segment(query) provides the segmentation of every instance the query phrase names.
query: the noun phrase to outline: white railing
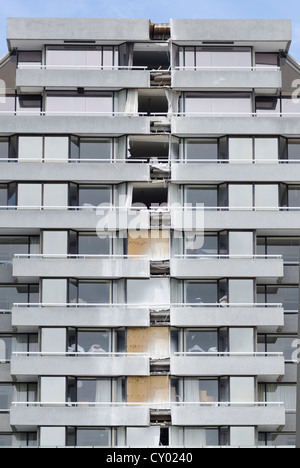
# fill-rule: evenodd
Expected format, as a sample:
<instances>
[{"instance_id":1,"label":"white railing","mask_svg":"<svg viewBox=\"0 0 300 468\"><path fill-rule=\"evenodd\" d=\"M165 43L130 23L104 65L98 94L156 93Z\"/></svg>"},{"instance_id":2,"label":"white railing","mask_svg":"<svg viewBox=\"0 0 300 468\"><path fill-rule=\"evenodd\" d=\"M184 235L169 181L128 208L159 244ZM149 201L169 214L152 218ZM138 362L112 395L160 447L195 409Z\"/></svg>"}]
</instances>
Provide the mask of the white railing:
<instances>
[{"instance_id":1,"label":"white railing","mask_svg":"<svg viewBox=\"0 0 300 468\"><path fill-rule=\"evenodd\" d=\"M102 254L93 255L89 254L87 255L81 254L15 254L13 258L20 259L24 258L29 259L33 258L50 259L107 259L111 260L118 259L124 260L125 259L147 259L147 256L129 255L124 255Z\"/></svg>"},{"instance_id":2,"label":"white railing","mask_svg":"<svg viewBox=\"0 0 300 468\"><path fill-rule=\"evenodd\" d=\"M300 159L295 160L281 159L276 158L272 159L233 159L227 158L229 159L184 159L170 160L171 164L187 164L200 163L223 164L232 164L230 165L239 164L253 164L257 165L264 164L300 164Z\"/></svg>"},{"instance_id":3,"label":"white railing","mask_svg":"<svg viewBox=\"0 0 300 468\"><path fill-rule=\"evenodd\" d=\"M277 72L281 70L281 68L276 66L243 66L245 67L237 66L177 66L176 65L175 70L180 70L180 71L184 70L207 71L229 70L238 71L238 70L245 71L275 71Z\"/></svg>"},{"instance_id":4,"label":"white railing","mask_svg":"<svg viewBox=\"0 0 300 468\"><path fill-rule=\"evenodd\" d=\"M177 407L251 407L255 408L256 407L264 408L273 407L281 408L285 406L284 402L164 402L160 403L138 402L88 402L81 401L83 402L12 402L11 407L41 407L45 406L70 407L87 406L85 405L102 408L100 407L129 407L127 408L136 407L146 407L150 409L171 409Z\"/></svg>"},{"instance_id":5,"label":"white railing","mask_svg":"<svg viewBox=\"0 0 300 468\"><path fill-rule=\"evenodd\" d=\"M71 352L12 352L12 356L17 358L18 357L59 357L81 357L85 356L100 357L118 358L123 357L133 358L138 357L149 358L150 356L145 353L132 353L126 352L122 353L101 351L97 352L86 352L75 351Z\"/></svg>"},{"instance_id":6,"label":"white railing","mask_svg":"<svg viewBox=\"0 0 300 468\"><path fill-rule=\"evenodd\" d=\"M49 70L97 70L95 71L102 70L130 70L128 71L137 70L148 70L148 66L131 66L127 65L123 66L117 65L74 65L48 65L50 64L43 65L38 62L35 66L31 63L25 64L27 63L21 63L23 64L18 64L17 68L22 70L23 69L38 70L36 69Z\"/></svg>"},{"instance_id":7,"label":"white railing","mask_svg":"<svg viewBox=\"0 0 300 468\"><path fill-rule=\"evenodd\" d=\"M281 308L284 306L280 303L276 303L272 304L268 303L229 303L225 302L227 303L197 303L175 304L171 304L171 307L178 308L188 308L186 307L193 308L228 308Z\"/></svg>"},{"instance_id":8,"label":"white railing","mask_svg":"<svg viewBox=\"0 0 300 468\"><path fill-rule=\"evenodd\" d=\"M259 358L280 357L284 357L284 353L280 352L212 352L208 351L206 352L202 351L204 352L175 352L174 355L180 357L202 357L200 356L207 357L252 357Z\"/></svg>"},{"instance_id":9,"label":"white railing","mask_svg":"<svg viewBox=\"0 0 300 468\"><path fill-rule=\"evenodd\" d=\"M189 259L199 259L210 260L210 259L214 260L225 259L225 260L238 259L283 259L282 255L229 255L231 254L223 255L216 254L212 255L209 254L205 255L201 255L193 254L189 255L185 254L180 254L182 255L175 255L174 258Z\"/></svg>"},{"instance_id":10,"label":"white railing","mask_svg":"<svg viewBox=\"0 0 300 468\"><path fill-rule=\"evenodd\" d=\"M135 164L148 164L152 163L151 158L145 159L136 159L132 158L122 159L118 159L110 158L106 159L102 158L85 159L57 158L50 159L40 158L36 158L32 157L32 158L21 159L17 158L0 158L0 162L11 163L43 163L47 164L56 163L71 163L76 164L91 163L114 164L128 164L126 163ZM169 164L169 159L159 159L154 161L156 165L157 164Z\"/></svg>"},{"instance_id":11,"label":"white railing","mask_svg":"<svg viewBox=\"0 0 300 468\"><path fill-rule=\"evenodd\" d=\"M147 308L151 310L168 310L172 308L226 308L281 308L284 306L280 303L209 303L175 303L151 305L147 304L125 304L121 303L119 304L115 303L113 304L95 303L88 304L90 303L14 303L13 308L45 308L49 307L68 308L101 308L106 310L109 309L118 309L122 308L129 309L143 309ZM285 311L287 312L298 313L295 311ZM11 313L11 311L4 311L4 313ZM0 315L2 312L0 309Z\"/></svg>"}]
</instances>

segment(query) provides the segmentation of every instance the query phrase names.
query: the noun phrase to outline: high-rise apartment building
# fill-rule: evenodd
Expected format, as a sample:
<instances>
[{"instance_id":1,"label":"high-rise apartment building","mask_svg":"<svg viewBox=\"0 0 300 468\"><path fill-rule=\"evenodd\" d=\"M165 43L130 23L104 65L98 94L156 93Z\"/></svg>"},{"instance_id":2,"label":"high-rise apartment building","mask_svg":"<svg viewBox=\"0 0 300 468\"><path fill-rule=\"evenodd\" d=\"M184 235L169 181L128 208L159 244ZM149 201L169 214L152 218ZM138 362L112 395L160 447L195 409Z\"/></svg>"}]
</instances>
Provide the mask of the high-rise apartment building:
<instances>
[{"instance_id":1,"label":"high-rise apartment building","mask_svg":"<svg viewBox=\"0 0 300 468\"><path fill-rule=\"evenodd\" d=\"M200 447L213 446L296 446L296 380L295 347L298 325L300 207L300 142L299 65L289 54L292 27L289 21L250 20L171 20L170 24L152 24L147 20L115 19L8 19L7 36L9 52L0 62L0 335L0 446Z\"/></svg>"}]
</instances>

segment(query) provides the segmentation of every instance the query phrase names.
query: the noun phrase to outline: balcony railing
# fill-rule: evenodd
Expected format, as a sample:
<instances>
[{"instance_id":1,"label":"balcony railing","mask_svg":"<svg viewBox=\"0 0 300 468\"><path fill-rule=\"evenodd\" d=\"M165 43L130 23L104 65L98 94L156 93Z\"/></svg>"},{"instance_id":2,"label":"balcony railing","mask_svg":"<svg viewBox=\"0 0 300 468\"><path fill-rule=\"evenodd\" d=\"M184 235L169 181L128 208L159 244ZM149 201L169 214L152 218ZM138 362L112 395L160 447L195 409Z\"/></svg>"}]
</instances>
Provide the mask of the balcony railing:
<instances>
[{"instance_id":1,"label":"balcony railing","mask_svg":"<svg viewBox=\"0 0 300 468\"><path fill-rule=\"evenodd\" d=\"M210 70L216 71L220 70L221 71L225 70L232 71L251 71L255 72L260 71L268 71L277 72L281 70L281 68L276 66L250 66L246 67L236 66L206 66L208 67L202 66L176 66L175 69L181 71L185 70L194 71L192 70L199 71L212 71Z\"/></svg>"}]
</instances>

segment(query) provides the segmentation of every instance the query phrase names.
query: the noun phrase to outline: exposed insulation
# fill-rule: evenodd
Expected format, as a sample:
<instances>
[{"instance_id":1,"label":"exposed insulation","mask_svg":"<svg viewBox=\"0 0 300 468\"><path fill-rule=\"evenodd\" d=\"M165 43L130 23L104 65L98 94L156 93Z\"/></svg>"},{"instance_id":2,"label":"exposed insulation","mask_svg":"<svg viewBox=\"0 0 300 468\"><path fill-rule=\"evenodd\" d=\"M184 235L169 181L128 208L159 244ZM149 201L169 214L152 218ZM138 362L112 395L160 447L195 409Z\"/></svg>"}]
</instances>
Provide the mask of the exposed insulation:
<instances>
[{"instance_id":1,"label":"exposed insulation","mask_svg":"<svg viewBox=\"0 0 300 468\"><path fill-rule=\"evenodd\" d=\"M151 328L127 328L127 353L146 353L153 357L165 357L169 355L169 331L167 327L155 327Z\"/></svg>"},{"instance_id":2,"label":"exposed insulation","mask_svg":"<svg viewBox=\"0 0 300 468\"><path fill-rule=\"evenodd\" d=\"M150 377L127 377L127 402L132 403L163 403L169 401L169 376L152 376Z\"/></svg>"}]
</instances>

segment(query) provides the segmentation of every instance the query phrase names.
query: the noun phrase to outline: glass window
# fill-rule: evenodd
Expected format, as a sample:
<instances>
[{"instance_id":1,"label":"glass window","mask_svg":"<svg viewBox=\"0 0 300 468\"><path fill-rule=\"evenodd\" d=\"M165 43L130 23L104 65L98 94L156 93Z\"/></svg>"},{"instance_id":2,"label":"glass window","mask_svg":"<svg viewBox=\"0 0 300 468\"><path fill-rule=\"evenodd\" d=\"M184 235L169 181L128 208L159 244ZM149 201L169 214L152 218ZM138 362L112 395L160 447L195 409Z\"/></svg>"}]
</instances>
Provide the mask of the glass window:
<instances>
[{"instance_id":1,"label":"glass window","mask_svg":"<svg viewBox=\"0 0 300 468\"><path fill-rule=\"evenodd\" d=\"M198 283L186 282L185 285L185 299L186 303L191 304L202 304L206 303L210 304L214 304L218 303L218 282L208 282Z\"/></svg>"},{"instance_id":2,"label":"glass window","mask_svg":"<svg viewBox=\"0 0 300 468\"><path fill-rule=\"evenodd\" d=\"M41 65L42 61L42 52L40 51L18 51L18 65L35 66L39 67L37 66Z\"/></svg>"},{"instance_id":3,"label":"glass window","mask_svg":"<svg viewBox=\"0 0 300 468\"><path fill-rule=\"evenodd\" d=\"M96 235L91 234L87 233L80 233L78 236L78 254L83 255L107 255L111 254L111 249L112 239L108 237L104 238L100 238Z\"/></svg>"},{"instance_id":4,"label":"glass window","mask_svg":"<svg viewBox=\"0 0 300 468\"><path fill-rule=\"evenodd\" d=\"M74 335L71 334L69 337L69 352L73 352L100 353L110 353L112 349L112 333L108 330L96 330L92 331L88 330L79 330L76 335L76 342L74 342Z\"/></svg>"},{"instance_id":5,"label":"glass window","mask_svg":"<svg viewBox=\"0 0 300 468\"><path fill-rule=\"evenodd\" d=\"M89 402L93 403L103 402L107 403L112 401L112 383L110 379L100 379L96 380L88 379L77 379L77 397L76 402L83 402L87 403Z\"/></svg>"},{"instance_id":6,"label":"glass window","mask_svg":"<svg viewBox=\"0 0 300 468\"><path fill-rule=\"evenodd\" d=\"M85 95L70 93L62 93L48 92L46 100L47 98L47 112L56 113L87 113L106 114L111 115L113 111L113 93L99 93L85 92Z\"/></svg>"},{"instance_id":7,"label":"glass window","mask_svg":"<svg viewBox=\"0 0 300 468\"><path fill-rule=\"evenodd\" d=\"M88 205L97 206L101 204L111 204L111 199L112 191L110 187L106 187L86 185L79 185L79 206L86 206Z\"/></svg>"},{"instance_id":8,"label":"glass window","mask_svg":"<svg viewBox=\"0 0 300 468\"><path fill-rule=\"evenodd\" d=\"M286 411L296 411L297 403L297 385L288 385L266 384L266 402L283 402L285 407Z\"/></svg>"},{"instance_id":9,"label":"glass window","mask_svg":"<svg viewBox=\"0 0 300 468\"><path fill-rule=\"evenodd\" d=\"M77 446L82 447L87 446L94 447L92 446L99 447L111 447L111 429L77 429Z\"/></svg>"},{"instance_id":10,"label":"glass window","mask_svg":"<svg viewBox=\"0 0 300 468\"><path fill-rule=\"evenodd\" d=\"M0 159L8 159L9 157L9 138L0 138Z\"/></svg>"},{"instance_id":11,"label":"glass window","mask_svg":"<svg viewBox=\"0 0 300 468\"><path fill-rule=\"evenodd\" d=\"M7 310L11 310L14 303L28 303L28 285L0 285L0 309Z\"/></svg>"},{"instance_id":12,"label":"glass window","mask_svg":"<svg viewBox=\"0 0 300 468\"><path fill-rule=\"evenodd\" d=\"M42 97L37 95L20 95L18 96L17 97L17 112L18 114L23 113L27 113L31 115L33 114L37 114L39 115L42 109Z\"/></svg>"},{"instance_id":13,"label":"glass window","mask_svg":"<svg viewBox=\"0 0 300 468\"><path fill-rule=\"evenodd\" d=\"M11 404L13 400L14 390L14 386L12 385L4 384L0 384L0 409L3 410L9 410L11 406Z\"/></svg>"},{"instance_id":14,"label":"glass window","mask_svg":"<svg viewBox=\"0 0 300 468\"><path fill-rule=\"evenodd\" d=\"M242 160L246 162L252 162L253 158L253 142L252 138L229 138L229 157L230 161L238 160Z\"/></svg>"},{"instance_id":15,"label":"glass window","mask_svg":"<svg viewBox=\"0 0 300 468\"><path fill-rule=\"evenodd\" d=\"M54 159L57 160L67 161L69 157L69 137L45 137L45 144L44 157L45 161L50 161Z\"/></svg>"},{"instance_id":16,"label":"glass window","mask_svg":"<svg viewBox=\"0 0 300 468\"><path fill-rule=\"evenodd\" d=\"M189 403L196 402L203 402L210 403L219 401L219 385L218 380L210 380L188 379L184 379L184 401Z\"/></svg>"},{"instance_id":17,"label":"glass window","mask_svg":"<svg viewBox=\"0 0 300 468\"><path fill-rule=\"evenodd\" d=\"M218 234L213 234L209 235L209 234L202 236L190 236L186 234L185 237L185 254L190 255L218 255Z\"/></svg>"},{"instance_id":18,"label":"glass window","mask_svg":"<svg viewBox=\"0 0 300 468\"><path fill-rule=\"evenodd\" d=\"M280 433L260 433L259 436L259 445L262 446L271 446L278 447L282 446L284 447L291 446L295 447L296 445L296 434Z\"/></svg>"},{"instance_id":19,"label":"glass window","mask_svg":"<svg viewBox=\"0 0 300 468\"><path fill-rule=\"evenodd\" d=\"M218 352L218 331L203 331L191 330L189 331L185 331L184 336L184 348L185 346L184 352L197 353L197 352L201 353Z\"/></svg>"},{"instance_id":20,"label":"glass window","mask_svg":"<svg viewBox=\"0 0 300 468\"><path fill-rule=\"evenodd\" d=\"M4 116L7 112L8 114L16 112L15 111L15 94L11 95L3 93L3 91L0 91L0 113L4 113Z\"/></svg>"},{"instance_id":21,"label":"glass window","mask_svg":"<svg viewBox=\"0 0 300 468\"><path fill-rule=\"evenodd\" d=\"M41 448L42 447L64 447L66 442L66 431L65 427L40 427L40 439L39 439Z\"/></svg>"},{"instance_id":22,"label":"glass window","mask_svg":"<svg viewBox=\"0 0 300 468\"><path fill-rule=\"evenodd\" d=\"M300 186L288 186L288 206L290 207L294 207L299 208L300 206Z\"/></svg>"},{"instance_id":23,"label":"glass window","mask_svg":"<svg viewBox=\"0 0 300 468\"><path fill-rule=\"evenodd\" d=\"M251 113L251 100L249 94L235 93L186 93L185 98L185 112L188 114L234 114L234 113L245 114Z\"/></svg>"},{"instance_id":24,"label":"glass window","mask_svg":"<svg viewBox=\"0 0 300 468\"><path fill-rule=\"evenodd\" d=\"M280 335L258 335L258 346L260 351L265 352L283 353L286 361L292 361L292 355L295 348L292 347L293 342L296 338L296 336Z\"/></svg>"},{"instance_id":25,"label":"glass window","mask_svg":"<svg viewBox=\"0 0 300 468\"><path fill-rule=\"evenodd\" d=\"M278 67L278 54L264 53L256 53L255 55L256 67Z\"/></svg>"},{"instance_id":26,"label":"glass window","mask_svg":"<svg viewBox=\"0 0 300 468\"><path fill-rule=\"evenodd\" d=\"M19 146L19 150L18 155L19 160L37 160L41 161L43 156L43 138L41 137L19 137L19 141L18 142Z\"/></svg>"},{"instance_id":27,"label":"glass window","mask_svg":"<svg viewBox=\"0 0 300 468\"><path fill-rule=\"evenodd\" d=\"M112 139L102 139L80 138L80 159L88 160L99 159L103 160L107 160L111 159L112 155Z\"/></svg>"},{"instance_id":28,"label":"glass window","mask_svg":"<svg viewBox=\"0 0 300 468\"><path fill-rule=\"evenodd\" d=\"M11 261L14 257L14 255L19 254L29 254L29 237L22 237L12 236L8 237L0 236L0 261L6 261L4 260Z\"/></svg>"},{"instance_id":29,"label":"glass window","mask_svg":"<svg viewBox=\"0 0 300 468\"><path fill-rule=\"evenodd\" d=\"M186 203L191 204L194 208L198 204L203 204L207 207L218 207L218 188L215 186L204 186L202 187L190 187L186 188Z\"/></svg>"},{"instance_id":30,"label":"glass window","mask_svg":"<svg viewBox=\"0 0 300 468\"><path fill-rule=\"evenodd\" d=\"M300 107L298 101L293 99L292 97L282 97L282 113L285 114L299 114L300 110Z\"/></svg>"},{"instance_id":31,"label":"glass window","mask_svg":"<svg viewBox=\"0 0 300 468\"><path fill-rule=\"evenodd\" d=\"M279 143L278 138L255 138L255 159L258 160L278 160L279 156Z\"/></svg>"},{"instance_id":32,"label":"glass window","mask_svg":"<svg viewBox=\"0 0 300 468\"><path fill-rule=\"evenodd\" d=\"M0 206L3 207L7 206L8 204L8 189L7 185L0 185Z\"/></svg>"},{"instance_id":33,"label":"glass window","mask_svg":"<svg viewBox=\"0 0 300 468\"><path fill-rule=\"evenodd\" d=\"M291 160L300 160L300 139L289 139L288 142L288 159Z\"/></svg>"},{"instance_id":34,"label":"glass window","mask_svg":"<svg viewBox=\"0 0 300 468\"><path fill-rule=\"evenodd\" d=\"M218 429L193 428L187 427L184 430L184 447L189 448L195 448L210 447L219 446L219 433Z\"/></svg>"},{"instance_id":35,"label":"glass window","mask_svg":"<svg viewBox=\"0 0 300 468\"><path fill-rule=\"evenodd\" d=\"M245 208L252 208L253 206L253 186L251 185L229 185L229 206L232 207L236 208L240 207Z\"/></svg>"},{"instance_id":36,"label":"glass window","mask_svg":"<svg viewBox=\"0 0 300 468\"><path fill-rule=\"evenodd\" d=\"M267 113L274 114L280 114L280 98L272 97L256 97L256 110L257 114L269 114Z\"/></svg>"},{"instance_id":37,"label":"glass window","mask_svg":"<svg viewBox=\"0 0 300 468\"><path fill-rule=\"evenodd\" d=\"M200 159L207 160L218 160L218 139L185 139L185 151L186 159L191 160L196 160Z\"/></svg>"},{"instance_id":38,"label":"glass window","mask_svg":"<svg viewBox=\"0 0 300 468\"><path fill-rule=\"evenodd\" d=\"M285 263L299 263L299 258L300 248L299 244L300 240L299 238L291 238L285 237L281 238L273 237L275 238L269 237L271 238L266 238L266 246L268 255L282 255Z\"/></svg>"},{"instance_id":39,"label":"glass window","mask_svg":"<svg viewBox=\"0 0 300 468\"><path fill-rule=\"evenodd\" d=\"M93 282L83 281L79 281L74 283L70 282L69 289L69 297L71 303L88 304L109 304L111 301L111 282L99 282L95 281Z\"/></svg>"},{"instance_id":40,"label":"glass window","mask_svg":"<svg viewBox=\"0 0 300 468\"><path fill-rule=\"evenodd\" d=\"M282 302L285 311L294 311L298 310L299 300L298 295L299 297L299 290L297 286L279 286L275 285L273 286L267 286L266 292L267 294L267 303L271 303L281 304Z\"/></svg>"},{"instance_id":41,"label":"glass window","mask_svg":"<svg viewBox=\"0 0 300 468\"><path fill-rule=\"evenodd\" d=\"M13 434L0 434L0 447L11 447L12 445L13 438Z\"/></svg>"}]
</instances>

